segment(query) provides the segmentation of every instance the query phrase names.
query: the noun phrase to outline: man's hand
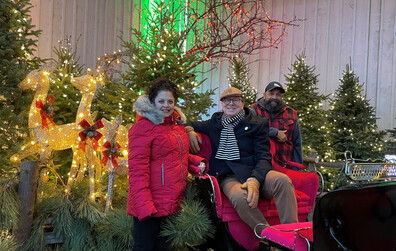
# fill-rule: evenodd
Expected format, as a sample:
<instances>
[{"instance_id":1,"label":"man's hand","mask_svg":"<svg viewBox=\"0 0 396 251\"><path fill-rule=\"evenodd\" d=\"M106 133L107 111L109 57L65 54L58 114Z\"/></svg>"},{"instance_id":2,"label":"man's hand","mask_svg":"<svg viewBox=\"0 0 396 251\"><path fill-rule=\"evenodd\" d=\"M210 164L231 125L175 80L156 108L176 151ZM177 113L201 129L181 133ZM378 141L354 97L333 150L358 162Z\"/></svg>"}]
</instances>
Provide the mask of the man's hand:
<instances>
[{"instance_id":1,"label":"man's hand","mask_svg":"<svg viewBox=\"0 0 396 251\"><path fill-rule=\"evenodd\" d=\"M241 188L247 190L247 199L248 205L252 208L256 208L259 200L259 192L260 184L256 178L250 177L252 178L248 178L246 182L241 185Z\"/></svg>"},{"instance_id":2,"label":"man's hand","mask_svg":"<svg viewBox=\"0 0 396 251\"><path fill-rule=\"evenodd\" d=\"M186 129L187 135L188 133L189 143L189 148L191 153L196 154L200 151L200 144L202 144L201 138L198 135L191 126L187 126Z\"/></svg>"},{"instance_id":3,"label":"man's hand","mask_svg":"<svg viewBox=\"0 0 396 251\"><path fill-rule=\"evenodd\" d=\"M287 136L286 134L287 130L278 130L277 138L279 142L285 142L287 140Z\"/></svg>"}]
</instances>

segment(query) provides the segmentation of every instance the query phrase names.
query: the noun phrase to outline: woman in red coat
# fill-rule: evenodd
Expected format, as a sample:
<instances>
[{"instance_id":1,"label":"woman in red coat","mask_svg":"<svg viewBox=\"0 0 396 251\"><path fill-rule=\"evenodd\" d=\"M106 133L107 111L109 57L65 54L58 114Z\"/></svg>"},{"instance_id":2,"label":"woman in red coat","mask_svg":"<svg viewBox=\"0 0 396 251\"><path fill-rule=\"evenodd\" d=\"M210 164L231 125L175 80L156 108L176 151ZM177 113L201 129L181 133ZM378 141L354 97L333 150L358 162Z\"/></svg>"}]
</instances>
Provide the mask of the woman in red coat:
<instances>
[{"instance_id":1,"label":"woman in red coat","mask_svg":"<svg viewBox=\"0 0 396 251\"><path fill-rule=\"evenodd\" d=\"M177 212L184 197L189 165L196 171L205 171L205 159L189 154L189 142L184 125L186 118L179 108L175 106L178 96L177 86L166 78L161 78L154 81L148 91L148 96L144 95L138 98L133 107L137 113L137 123L129 130L129 191L127 205L128 214L134 216L134 231L135 245L133 250L165 250L168 245L164 237L160 236L161 225L168 216Z\"/></svg>"}]
</instances>

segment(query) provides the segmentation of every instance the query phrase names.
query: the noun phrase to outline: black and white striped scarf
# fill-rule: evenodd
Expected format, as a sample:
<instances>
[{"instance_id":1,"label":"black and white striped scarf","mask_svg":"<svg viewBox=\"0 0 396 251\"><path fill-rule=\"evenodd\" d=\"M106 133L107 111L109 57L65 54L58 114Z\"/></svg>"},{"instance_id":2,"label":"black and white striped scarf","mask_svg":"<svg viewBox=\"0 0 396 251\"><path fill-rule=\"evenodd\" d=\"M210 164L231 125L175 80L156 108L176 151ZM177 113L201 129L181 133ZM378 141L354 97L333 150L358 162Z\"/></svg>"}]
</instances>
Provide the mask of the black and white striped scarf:
<instances>
[{"instance_id":1,"label":"black and white striped scarf","mask_svg":"<svg viewBox=\"0 0 396 251\"><path fill-rule=\"evenodd\" d=\"M218 150L216 154L215 158L219 159L230 160L236 160L240 159L240 154L238 145L236 139L234 128L245 116L245 112L243 108L237 115L231 118L226 117L223 113L221 120L223 127L221 131L219 146Z\"/></svg>"}]
</instances>

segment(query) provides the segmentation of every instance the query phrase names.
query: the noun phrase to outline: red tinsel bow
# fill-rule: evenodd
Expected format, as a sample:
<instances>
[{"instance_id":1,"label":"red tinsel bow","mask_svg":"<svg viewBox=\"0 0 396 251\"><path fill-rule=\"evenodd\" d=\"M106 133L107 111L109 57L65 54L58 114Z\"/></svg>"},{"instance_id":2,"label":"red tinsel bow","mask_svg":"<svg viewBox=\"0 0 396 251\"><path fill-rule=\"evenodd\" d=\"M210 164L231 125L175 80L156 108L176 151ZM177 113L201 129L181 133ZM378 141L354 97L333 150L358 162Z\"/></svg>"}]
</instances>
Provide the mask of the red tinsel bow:
<instances>
[{"instance_id":1,"label":"red tinsel bow","mask_svg":"<svg viewBox=\"0 0 396 251\"><path fill-rule=\"evenodd\" d=\"M102 150L103 157L101 161L102 164L106 165L109 158L111 158L112 163L114 168L118 168L119 166L116 160L116 158L120 155L120 151L118 150L122 147L117 143L112 144L108 141L105 141L107 142L103 144L103 147L107 149L103 151Z\"/></svg>"},{"instance_id":2,"label":"red tinsel bow","mask_svg":"<svg viewBox=\"0 0 396 251\"><path fill-rule=\"evenodd\" d=\"M47 121L48 119L55 127L55 123L50 117L54 116L53 115L53 110L52 106L53 102L53 96L51 96L47 98L47 102L49 103L49 106L46 102L44 105L41 99L38 99L36 102L36 107L40 109L40 113L42 121L42 128L46 128L49 129L49 127Z\"/></svg>"},{"instance_id":3,"label":"red tinsel bow","mask_svg":"<svg viewBox=\"0 0 396 251\"><path fill-rule=\"evenodd\" d=\"M84 118L79 124L84 130L79 133L79 136L81 140L79 144L79 149L81 149L85 152L86 141L88 137L92 140L92 145L95 151L96 151L99 146L98 144L98 140L102 137L101 133L96 130L104 127L104 126L101 120L96 121L96 123L91 126Z\"/></svg>"}]
</instances>

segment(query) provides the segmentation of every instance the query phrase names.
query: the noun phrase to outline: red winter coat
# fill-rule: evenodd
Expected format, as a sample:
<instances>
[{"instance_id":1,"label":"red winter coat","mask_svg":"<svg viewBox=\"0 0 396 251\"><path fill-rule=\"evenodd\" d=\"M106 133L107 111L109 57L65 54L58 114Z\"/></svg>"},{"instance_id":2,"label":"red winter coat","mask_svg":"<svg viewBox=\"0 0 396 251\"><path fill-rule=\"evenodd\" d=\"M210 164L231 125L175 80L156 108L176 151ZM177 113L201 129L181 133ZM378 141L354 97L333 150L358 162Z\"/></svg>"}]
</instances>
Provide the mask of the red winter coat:
<instances>
[{"instance_id":1,"label":"red winter coat","mask_svg":"<svg viewBox=\"0 0 396 251\"><path fill-rule=\"evenodd\" d=\"M198 156L189 154L189 143L185 128L182 124L185 120L184 114L176 107L174 112L171 116L164 118L163 113L154 107L146 96L142 96L134 103L134 108L137 112L137 122L129 131L129 189L127 205L128 214L139 218L139 220L143 220L149 216L156 217L166 216L177 212L180 208L179 204L183 201L188 173L188 164L196 166L205 159Z\"/></svg>"}]
</instances>

